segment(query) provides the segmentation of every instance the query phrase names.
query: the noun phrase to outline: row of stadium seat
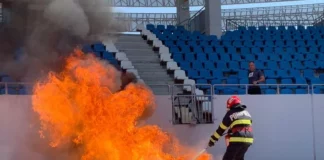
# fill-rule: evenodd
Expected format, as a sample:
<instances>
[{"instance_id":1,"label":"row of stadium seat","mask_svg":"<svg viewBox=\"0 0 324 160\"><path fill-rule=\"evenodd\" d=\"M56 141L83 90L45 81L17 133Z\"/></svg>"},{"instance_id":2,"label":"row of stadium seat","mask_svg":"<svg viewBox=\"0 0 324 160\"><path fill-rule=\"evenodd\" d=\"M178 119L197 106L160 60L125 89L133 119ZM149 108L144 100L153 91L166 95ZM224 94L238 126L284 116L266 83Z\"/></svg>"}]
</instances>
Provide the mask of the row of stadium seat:
<instances>
[{"instance_id":1,"label":"row of stadium seat","mask_svg":"<svg viewBox=\"0 0 324 160\"><path fill-rule=\"evenodd\" d=\"M173 56L174 61L178 62L179 65L182 69L187 70L193 69L197 70L202 69L212 70L217 69L224 71L237 71L243 69L247 70L249 61L243 61L239 62L235 61L228 61L230 62L219 60L212 60L204 61L196 60L194 57L184 58L180 55L178 56ZM324 69L324 61L279 61L281 62L273 61L256 61L254 62L257 68L263 70L272 69L276 70L281 69L293 69L297 70L314 69Z\"/></svg>"},{"instance_id":2,"label":"row of stadium seat","mask_svg":"<svg viewBox=\"0 0 324 160\"><path fill-rule=\"evenodd\" d=\"M307 81L309 81L309 83L314 85L323 84L323 79L322 79L315 77L308 77L307 80L303 77L295 77L291 78L287 78L279 80L280 79L266 79L265 85L261 85L261 88L276 88L277 83L278 84L283 84L281 85L289 84L288 88L304 88L308 85ZM200 88L203 88L208 89L206 84L218 85L229 84L234 85L230 87L225 87L228 88L236 88L239 86L234 86L238 84L243 85L249 84L248 83L248 79L246 78L242 78L230 77L225 79L225 80L220 77L221 78L199 76L198 78L197 76L196 83L199 85L197 86L201 85ZM292 85L295 84L297 85Z\"/></svg>"},{"instance_id":3,"label":"row of stadium seat","mask_svg":"<svg viewBox=\"0 0 324 160\"><path fill-rule=\"evenodd\" d=\"M264 47L266 48L254 47L251 48L247 47L211 47L213 46L202 47L198 46L192 47L186 45L180 46L176 46L172 44L164 44L171 49L170 50L171 54L178 53L218 53L222 54L229 53L252 54L292 54L294 53L307 54L324 53L324 46L320 47L282 47L284 48L276 47Z\"/></svg>"},{"instance_id":4,"label":"row of stadium seat","mask_svg":"<svg viewBox=\"0 0 324 160\"><path fill-rule=\"evenodd\" d=\"M5 83L0 84L0 94L6 94L16 95L20 95L31 94L32 88L32 86L31 85L21 84L11 84L15 82L15 80L5 74L0 74L0 82L7 82L7 88L4 84ZM85 45L82 50L86 53L94 53L94 55L103 59L109 61L109 63L113 65L118 68L119 68L119 62L115 57L113 53L106 51L106 49L105 45L99 42L91 45Z\"/></svg>"},{"instance_id":5,"label":"row of stadium seat","mask_svg":"<svg viewBox=\"0 0 324 160\"><path fill-rule=\"evenodd\" d=\"M201 53L196 54L194 53L186 53L176 52L173 54L171 54L174 59L176 56L179 61L188 61L190 62L195 61L199 61L203 62L208 61L216 62L221 61L227 62L236 61L255 61L255 60L267 62L265 61L278 61L276 62L284 61L288 61L286 62L293 61L309 61L324 60L324 54L284 54L280 55L272 54L260 54L256 55L252 54L248 54L242 55L244 54L239 54L233 53L235 54L208 53L207 54Z\"/></svg>"},{"instance_id":6,"label":"row of stadium seat","mask_svg":"<svg viewBox=\"0 0 324 160\"><path fill-rule=\"evenodd\" d=\"M183 71L182 71L189 79L193 79L197 85L208 93L208 87L206 84L220 85L225 84L248 84L248 78L247 70L249 61L255 61L255 64L258 69L264 70L266 80L265 84L292 84L297 84L279 88L285 93L303 94L309 84L324 84L324 75L314 69L324 69L324 43L322 35L324 34L324 28L310 27L306 29L290 27L286 29L282 27L275 28L273 27L254 29L251 28L247 29L242 28L233 32L226 32L219 41L216 36L205 36L198 32L186 32L182 26L168 28L160 27L156 28L148 25L147 28L167 47L171 57ZM228 93L233 94L238 92L243 93L247 92L241 87L234 86L230 87L217 87L214 90L216 94L221 94ZM277 93L277 91L273 92L274 87L268 86L262 86L264 93ZM319 93L323 92L323 87L315 87L314 92ZM262 37L254 41L254 38L248 36ZM242 40L242 37L248 37L248 40ZM314 35L319 35L321 36L314 39ZM283 37L291 36L291 38L285 38ZM308 36L309 38L303 39Z\"/></svg>"},{"instance_id":7,"label":"row of stadium seat","mask_svg":"<svg viewBox=\"0 0 324 160\"><path fill-rule=\"evenodd\" d=\"M313 91L306 89L281 89L279 90L279 94L307 94L309 93L320 94L324 91L322 89L318 88L314 88L314 91ZM214 90L214 94L231 95L235 94L242 95L246 94L246 89L232 89L229 88L225 89L216 89ZM278 94L278 90L276 89L262 89L262 93L265 94ZM207 94L211 94L210 89L209 91L208 89Z\"/></svg>"},{"instance_id":8,"label":"row of stadium seat","mask_svg":"<svg viewBox=\"0 0 324 160\"><path fill-rule=\"evenodd\" d=\"M235 46L236 48L247 47L251 48L256 47L262 48L269 47L273 47L271 48L278 47L282 48L289 47L314 47L318 48L322 46L324 46L324 40L295 40L297 41L289 40L279 40L275 41L271 40L209 40L203 41L205 40L199 41L189 41L177 40L167 39L159 38L164 41L165 41L165 45L166 45L170 47L176 46L181 47L181 46L198 47L200 46L205 48L210 47L215 47L213 48L222 47L231 47Z\"/></svg>"}]
</instances>

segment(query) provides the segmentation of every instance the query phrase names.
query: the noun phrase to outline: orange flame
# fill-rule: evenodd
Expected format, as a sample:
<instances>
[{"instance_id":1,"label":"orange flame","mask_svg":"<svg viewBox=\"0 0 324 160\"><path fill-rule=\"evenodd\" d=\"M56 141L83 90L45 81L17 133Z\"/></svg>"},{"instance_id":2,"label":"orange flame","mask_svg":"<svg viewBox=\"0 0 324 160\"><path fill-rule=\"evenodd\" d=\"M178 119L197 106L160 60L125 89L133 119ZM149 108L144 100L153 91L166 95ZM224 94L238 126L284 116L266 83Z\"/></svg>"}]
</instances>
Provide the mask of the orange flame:
<instances>
[{"instance_id":1,"label":"orange flame","mask_svg":"<svg viewBox=\"0 0 324 160\"><path fill-rule=\"evenodd\" d=\"M120 73L104 62L96 58L92 55L85 55L80 50L76 50L74 54L67 58L65 69L60 73L49 73L45 82L37 83L34 90L33 103L33 110L38 113L41 124L40 135L44 138L49 141L49 145L54 148L70 146L80 153L80 160L187 160L191 159L195 156L196 152L189 148L181 146L176 139L161 130L158 126L150 125L139 126L138 122L148 117L155 107L154 94L142 84L130 84L123 90L119 92L120 86ZM210 160L211 156L207 154L203 154L198 160Z\"/></svg>"}]
</instances>

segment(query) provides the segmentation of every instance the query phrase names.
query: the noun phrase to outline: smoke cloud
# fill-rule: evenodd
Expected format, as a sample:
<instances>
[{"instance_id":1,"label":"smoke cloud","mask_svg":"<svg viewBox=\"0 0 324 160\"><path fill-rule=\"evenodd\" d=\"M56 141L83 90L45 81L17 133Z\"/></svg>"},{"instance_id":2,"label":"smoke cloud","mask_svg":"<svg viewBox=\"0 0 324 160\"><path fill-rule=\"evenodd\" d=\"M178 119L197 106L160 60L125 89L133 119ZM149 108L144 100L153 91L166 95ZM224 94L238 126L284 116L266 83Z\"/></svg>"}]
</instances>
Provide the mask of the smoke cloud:
<instances>
[{"instance_id":1,"label":"smoke cloud","mask_svg":"<svg viewBox=\"0 0 324 160\"><path fill-rule=\"evenodd\" d=\"M98 35L110 32L120 32L119 24L114 20L107 1L95 0L97 1L81 0L61 0L39 1L33 1L17 0L7 3L3 3L4 16L5 22L1 27L0 32L0 72L9 75L17 81L27 81L32 82L50 70L57 71L61 69L64 58L73 51L74 47L99 41L100 39L90 35ZM17 49L23 47L21 54L17 54Z\"/></svg>"},{"instance_id":2,"label":"smoke cloud","mask_svg":"<svg viewBox=\"0 0 324 160\"><path fill-rule=\"evenodd\" d=\"M114 20L108 4L108 0L103 1L99 0L62 0L36 1L14 0L14 1L2 3L2 8L5 21L0 27L0 73L8 75L16 81L29 82L34 82L42 78L50 71L59 72L64 66L65 58L78 46L100 41L100 36L94 36L108 33L121 32L120 22ZM60 150L54 150L48 146L48 142L40 141L38 130L40 127L37 116L28 107L18 111L13 111L13 108L8 108L8 113L1 114L3 118L10 122L10 126L17 126L15 127L1 128L4 130L11 130L7 135L2 135L2 144L6 144L9 146L4 148L0 144L2 152L3 160L20 160L24 159L41 160L52 160L63 159L76 160L81 159L73 146L67 146L72 148L74 152L65 152L59 155ZM134 75L130 74L117 75L121 80L116 80L116 85L121 86L113 89L117 90L124 88L128 84L136 81ZM111 33L109 36L105 36L106 40L113 37ZM23 48L18 55L17 52L18 48ZM65 151L70 150L65 148L59 148Z\"/></svg>"}]
</instances>

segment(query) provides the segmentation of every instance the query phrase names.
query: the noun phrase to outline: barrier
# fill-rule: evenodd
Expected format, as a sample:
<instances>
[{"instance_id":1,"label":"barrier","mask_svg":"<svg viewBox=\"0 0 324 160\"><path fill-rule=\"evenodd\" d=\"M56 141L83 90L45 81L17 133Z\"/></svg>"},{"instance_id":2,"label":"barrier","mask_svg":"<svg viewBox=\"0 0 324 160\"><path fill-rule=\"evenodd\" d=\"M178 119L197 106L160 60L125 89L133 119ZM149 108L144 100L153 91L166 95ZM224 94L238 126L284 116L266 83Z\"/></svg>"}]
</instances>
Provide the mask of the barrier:
<instances>
[{"instance_id":1,"label":"barrier","mask_svg":"<svg viewBox=\"0 0 324 160\"><path fill-rule=\"evenodd\" d=\"M213 99L212 95L176 95L172 96L172 120L173 124L202 124L213 123L212 113L213 113Z\"/></svg>"},{"instance_id":2,"label":"barrier","mask_svg":"<svg viewBox=\"0 0 324 160\"><path fill-rule=\"evenodd\" d=\"M241 95L248 94L248 87L254 85L248 84L213 84L215 85L207 84L193 84L195 85L187 84L146 84L151 88L159 86L159 88L163 88L168 91L162 94L157 91L156 95L175 95L184 93L189 94L196 94L196 89L199 89L203 91L203 93L197 95L226 95L239 94ZM263 94L320 94L324 93L324 84L316 84L312 85L302 84L258 84L263 91ZM31 90L33 86L33 83L28 83L6 82L0 82L0 94L18 95L22 95L31 94ZM268 89L275 90L275 93L264 93ZM284 89L288 89L292 90L292 93L284 92ZM298 89L302 89L306 92L297 92Z\"/></svg>"}]
</instances>

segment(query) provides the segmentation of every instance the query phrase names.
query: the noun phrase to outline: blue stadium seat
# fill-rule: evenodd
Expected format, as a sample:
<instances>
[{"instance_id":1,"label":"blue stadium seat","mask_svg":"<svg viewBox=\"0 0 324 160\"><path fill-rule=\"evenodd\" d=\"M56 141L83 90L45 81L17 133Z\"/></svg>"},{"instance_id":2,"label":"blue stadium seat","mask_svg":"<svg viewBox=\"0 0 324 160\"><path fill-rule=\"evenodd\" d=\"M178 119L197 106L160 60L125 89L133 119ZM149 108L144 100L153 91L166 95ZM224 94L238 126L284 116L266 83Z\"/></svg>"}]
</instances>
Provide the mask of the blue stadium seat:
<instances>
[{"instance_id":1,"label":"blue stadium seat","mask_svg":"<svg viewBox=\"0 0 324 160\"><path fill-rule=\"evenodd\" d=\"M212 73L212 77L213 75L214 79L219 79L217 80L224 79L224 75L222 71L220 70L213 70Z\"/></svg>"},{"instance_id":2,"label":"blue stadium seat","mask_svg":"<svg viewBox=\"0 0 324 160\"><path fill-rule=\"evenodd\" d=\"M205 53L211 53L215 52L214 48L210 46L205 46L203 49Z\"/></svg>"},{"instance_id":3,"label":"blue stadium seat","mask_svg":"<svg viewBox=\"0 0 324 160\"><path fill-rule=\"evenodd\" d=\"M285 88L296 88L298 87L294 85L290 85L290 84L294 84L291 78L286 78L288 79L283 79L281 80L281 84L285 84L280 86L282 89L282 87ZM289 85L284 85L287 84Z\"/></svg>"},{"instance_id":4,"label":"blue stadium seat","mask_svg":"<svg viewBox=\"0 0 324 160\"><path fill-rule=\"evenodd\" d=\"M274 48L272 47L265 47L263 53L266 54L273 54L274 52Z\"/></svg>"},{"instance_id":5,"label":"blue stadium seat","mask_svg":"<svg viewBox=\"0 0 324 160\"><path fill-rule=\"evenodd\" d=\"M264 70L264 74L266 78L271 78L269 79L277 78L276 74L274 70Z\"/></svg>"},{"instance_id":6,"label":"blue stadium seat","mask_svg":"<svg viewBox=\"0 0 324 160\"><path fill-rule=\"evenodd\" d=\"M210 80L214 78L212 75L210 70L200 70L199 73L199 75L205 79Z\"/></svg>"},{"instance_id":7,"label":"blue stadium seat","mask_svg":"<svg viewBox=\"0 0 324 160\"><path fill-rule=\"evenodd\" d=\"M261 48L257 47L253 47L252 49L251 47L251 53L254 54L261 54L262 52L261 53Z\"/></svg>"},{"instance_id":8,"label":"blue stadium seat","mask_svg":"<svg viewBox=\"0 0 324 160\"><path fill-rule=\"evenodd\" d=\"M271 55L270 55L269 59L272 61L280 61L280 59L279 55L273 54Z\"/></svg>"},{"instance_id":9,"label":"blue stadium seat","mask_svg":"<svg viewBox=\"0 0 324 160\"><path fill-rule=\"evenodd\" d=\"M290 62L284 61L280 61L279 64L279 68L282 69L290 69L291 67Z\"/></svg>"},{"instance_id":10,"label":"blue stadium seat","mask_svg":"<svg viewBox=\"0 0 324 160\"><path fill-rule=\"evenodd\" d=\"M231 70L227 67L227 63L222 61L220 61L216 63L217 69L220 69L225 71L229 71Z\"/></svg>"},{"instance_id":11,"label":"blue stadium seat","mask_svg":"<svg viewBox=\"0 0 324 160\"><path fill-rule=\"evenodd\" d=\"M270 40L266 40L265 42L265 46L268 47L274 47L275 45L274 41Z\"/></svg>"},{"instance_id":12,"label":"blue stadium seat","mask_svg":"<svg viewBox=\"0 0 324 160\"><path fill-rule=\"evenodd\" d=\"M243 42L244 46L243 44L244 47L250 47L248 48L254 47L253 43L252 42L254 41L248 40L244 41Z\"/></svg>"},{"instance_id":13,"label":"blue stadium seat","mask_svg":"<svg viewBox=\"0 0 324 160\"><path fill-rule=\"evenodd\" d=\"M230 61L230 55L228 54L220 54L219 56L221 61L228 62Z\"/></svg>"},{"instance_id":14,"label":"blue stadium seat","mask_svg":"<svg viewBox=\"0 0 324 160\"><path fill-rule=\"evenodd\" d=\"M316 65L314 61L305 61L304 64L305 68L310 69L315 69L320 68L320 67Z\"/></svg>"},{"instance_id":15,"label":"blue stadium seat","mask_svg":"<svg viewBox=\"0 0 324 160\"><path fill-rule=\"evenodd\" d=\"M251 54L251 52L250 48L246 47L244 47L240 48L241 52L240 53L244 55L247 54ZM323 49L323 54L324 52L324 47Z\"/></svg>"},{"instance_id":16,"label":"blue stadium seat","mask_svg":"<svg viewBox=\"0 0 324 160\"><path fill-rule=\"evenodd\" d=\"M281 89L280 94L293 94L293 93L291 89Z\"/></svg>"},{"instance_id":17,"label":"blue stadium seat","mask_svg":"<svg viewBox=\"0 0 324 160\"><path fill-rule=\"evenodd\" d=\"M277 91L274 89L266 89L265 92L265 94L277 94Z\"/></svg>"},{"instance_id":18,"label":"blue stadium seat","mask_svg":"<svg viewBox=\"0 0 324 160\"><path fill-rule=\"evenodd\" d=\"M242 61L241 56L240 54L231 54L231 60L234 61Z\"/></svg>"},{"instance_id":19,"label":"blue stadium seat","mask_svg":"<svg viewBox=\"0 0 324 160\"><path fill-rule=\"evenodd\" d=\"M248 71L246 70L238 70L238 77L241 78L246 78L248 75ZM324 76L323 75L323 77L324 77Z\"/></svg>"},{"instance_id":20,"label":"blue stadium seat","mask_svg":"<svg viewBox=\"0 0 324 160\"><path fill-rule=\"evenodd\" d=\"M1 82L15 82L13 79L7 76L2 76L1 78Z\"/></svg>"},{"instance_id":21,"label":"blue stadium seat","mask_svg":"<svg viewBox=\"0 0 324 160\"><path fill-rule=\"evenodd\" d=\"M290 78L293 76L290 76L288 70L282 69L281 70L277 70L277 77L280 78Z\"/></svg>"},{"instance_id":22,"label":"blue stadium seat","mask_svg":"<svg viewBox=\"0 0 324 160\"><path fill-rule=\"evenodd\" d=\"M276 40L275 43L275 45L273 46L278 47L284 47L285 46L285 42L282 40Z\"/></svg>"},{"instance_id":23,"label":"blue stadium seat","mask_svg":"<svg viewBox=\"0 0 324 160\"><path fill-rule=\"evenodd\" d=\"M216 69L215 63L211 61L207 61L203 62L203 65L205 69L212 70Z\"/></svg>"},{"instance_id":24,"label":"blue stadium seat","mask_svg":"<svg viewBox=\"0 0 324 160\"><path fill-rule=\"evenodd\" d=\"M195 55L194 54L186 53L188 54L184 54L184 60L189 62L193 62L197 59L195 59Z\"/></svg>"},{"instance_id":25,"label":"blue stadium seat","mask_svg":"<svg viewBox=\"0 0 324 160\"><path fill-rule=\"evenodd\" d=\"M194 79L200 79L205 77L200 76L198 71L196 70L188 70L187 73L189 74L187 74L189 78Z\"/></svg>"},{"instance_id":26,"label":"blue stadium seat","mask_svg":"<svg viewBox=\"0 0 324 160\"><path fill-rule=\"evenodd\" d=\"M307 68L299 61L293 61L292 63L292 67L293 69L297 69L302 70Z\"/></svg>"},{"instance_id":27,"label":"blue stadium seat","mask_svg":"<svg viewBox=\"0 0 324 160\"><path fill-rule=\"evenodd\" d=\"M249 65L247 61L241 61L240 64L240 68L244 70L245 70L249 69Z\"/></svg>"},{"instance_id":28,"label":"blue stadium seat","mask_svg":"<svg viewBox=\"0 0 324 160\"><path fill-rule=\"evenodd\" d=\"M219 61L219 58L217 54L215 53L208 53L207 56L209 61L213 61L214 62Z\"/></svg>"},{"instance_id":29,"label":"blue stadium seat","mask_svg":"<svg viewBox=\"0 0 324 160\"><path fill-rule=\"evenodd\" d=\"M307 82L305 78L301 77L295 77L295 84L299 84L304 86L297 86L300 88L307 88L306 84L307 86Z\"/></svg>"},{"instance_id":30,"label":"blue stadium seat","mask_svg":"<svg viewBox=\"0 0 324 160\"><path fill-rule=\"evenodd\" d=\"M106 48L104 44L100 43L96 43L92 45L93 50L96 52L101 52L106 51Z\"/></svg>"},{"instance_id":31,"label":"blue stadium seat","mask_svg":"<svg viewBox=\"0 0 324 160\"><path fill-rule=\"evenodd\" d=\"M230 61L232 62L229 62L229 69L231 69L233 71L238 71L240 68L239 63L234 61Z\"/></svg>"},{"instance_id":32,"label":"blue stadium seat","mask_svg":"<svg viewBox=\"0 0 324 160\"><path fill-rule=\"evenodd\" d=\"M303 70L303 76L307 79L315 78L314 77L314 70Z\"/></svg>"},{"instance_id":33,"label":"blue stadium seat","mask_svg":"<svg viewBox=\"0 0 324 160\"><path fill-rule=\"evenodd\" d=\"M278 65L276 61L268 61L267 64L267 68L270 69L276 70L279 69Z\"/></svg>"},{"instance_id":34,"label":"blue stadium seat","mask_svg":"<svg viewBox=\"0 0 324 160\"><path fill-rule=\"evenodd\" d=\"M276 86L277 82L276 79L266 79L266 84L269 84L264 88L277 88L277 84Z\"/></svg>"},{"instance_id":35,"label":"blue stadium seat","mask_svg":"<svg viewBox=\"0 0 324 160\"><path fill-rule=\"evenodd\" d=\"M197 61L203 62L207 61L207 55L203 53L198 53L197 55L196 53Z\"/></svg>"},{"instance_id":36,"label":"blue stadium seat","mask_svg":"<svg viewBox=\"0 0 324 160\"><path fill-rule=\"evenodd\" d=\"M180 69L187 70L191 69L191 65L190 62L182 61L178 63L180 64L178 65L182 68Z\"/></svg>"},{"instance_id":37,"label":"blue stadium seat","mask_svg":"<svg viewBox=\"0 0 324 160\"><path fill-rule=\"evenodd\" d=\"M295 92L295 94L308 94L307 90L305 89L296 89Z\"/></svg>"},{"instance_id":38,"label":"blue stadium seat","mask_svg":"<svg viewBox=\"0 0 324 160\"><path fill-rule=\"evenodd\" d=\"M306 60L311 61L315 61L316 59L316 55L314 54L306 54L305 59Z\"/></svg>"},{"instance_id":39,"label":"blue stadium seat","mask_svg":"<svg viewBox=\"0 0 324 160\"><path fill-rule=\"evenodd\" d=\"M183 55L181 54L176 54L178 55L174 55L172 56L174 61L179 62L184 61Z\"/></svg>"},{"instance_id":40,"label":"blue stadium seat","mask_svg":"<svg viewBox=\"0 0 324 160\"><path fill-rule=\"evenodd\" d=\"M223 47L218 47L215 49L216 53L223 54L225 54L225 51Z\"/></svg>"},{"instance_id":41,"label":"blue stadium seat","mask_svg":"<svg viewBox=\"0 0 324 160\"><path fill-rule=\"evenodd\" d=\"M243 55L245 60L248 61L255 61L255 55L251 54L246 54L244 55Z\"/></svg>"},{"instance_id":42,"label":"blue stadium seat","mask_svg":"<svg viewBox=\"0 0 324 160\"><path fill-rule=\"evenodd\" d=\"M199 61L193 61L192 64L192 68L196 70L199 70L204 68L203 65L203 63Z\"/></svg>"}]
</instances>

